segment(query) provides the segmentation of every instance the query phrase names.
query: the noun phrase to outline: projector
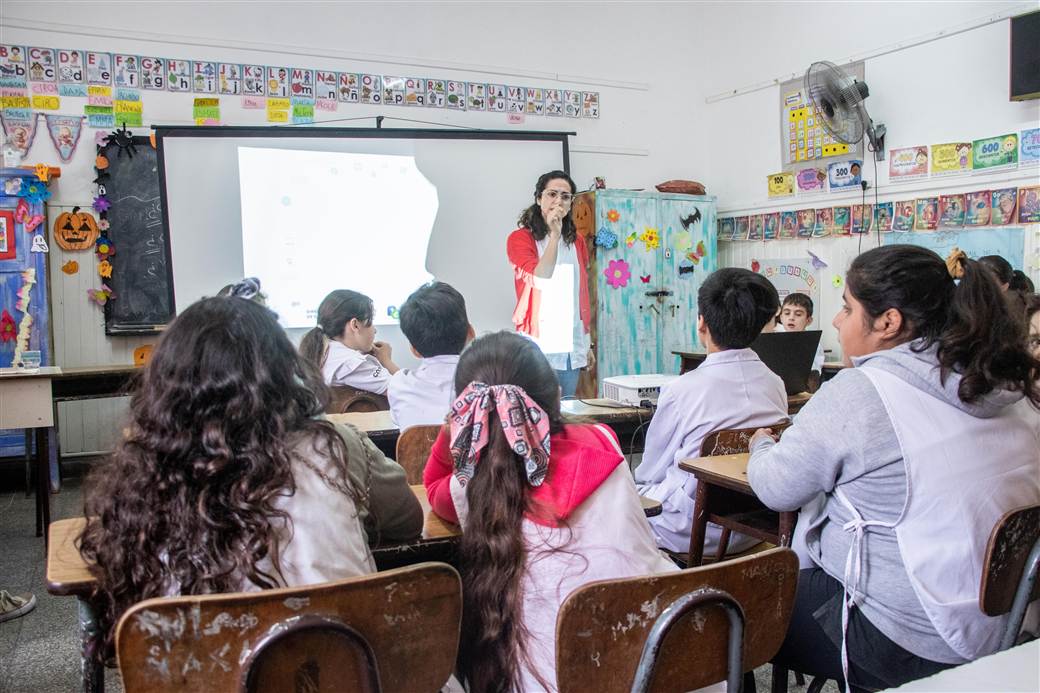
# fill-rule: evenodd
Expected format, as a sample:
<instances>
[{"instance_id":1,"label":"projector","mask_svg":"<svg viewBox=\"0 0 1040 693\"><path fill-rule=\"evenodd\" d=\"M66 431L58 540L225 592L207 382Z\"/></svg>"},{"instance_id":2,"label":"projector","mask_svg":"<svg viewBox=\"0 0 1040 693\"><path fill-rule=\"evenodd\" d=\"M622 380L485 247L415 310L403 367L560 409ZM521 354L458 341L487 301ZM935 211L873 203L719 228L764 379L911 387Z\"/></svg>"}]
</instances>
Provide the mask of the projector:
<instances>
[{"instance_id":1,"label":"projector","mask_svg":"<svg viewBox=\"0 0 1040 693\"><path fill-rule=\"evenodd\" d=\"M652 406L656 406L662 387L681 377L677 375L653 374L645 374L643 375L627 375L604 378L603 383L603 394L605 398L616 401L620 403L638 407L645 401L649 401Z\"/></svg>"}]
</instances>

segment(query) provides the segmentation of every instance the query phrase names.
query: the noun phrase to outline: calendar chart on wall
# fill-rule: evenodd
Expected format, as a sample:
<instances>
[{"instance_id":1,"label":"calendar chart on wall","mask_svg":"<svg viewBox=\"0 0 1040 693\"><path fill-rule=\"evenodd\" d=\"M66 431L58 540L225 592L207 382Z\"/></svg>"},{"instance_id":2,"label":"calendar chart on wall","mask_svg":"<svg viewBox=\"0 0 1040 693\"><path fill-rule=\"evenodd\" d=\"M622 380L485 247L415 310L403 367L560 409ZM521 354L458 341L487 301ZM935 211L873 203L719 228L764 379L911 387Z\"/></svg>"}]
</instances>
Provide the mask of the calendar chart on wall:
<instances>
[{"instance_id":1,"label":"calendar chart on wall","mask_svg":"<svg viewBox=\"0 0 1040 693\"><path fill-rule=\"evenodd\" d=\"M803 74L798 77L781 83L779 92L780 100L781 159L787 170L808 162L831 161L835 157L850 157L861 158L863 153L863 141L850 146L834 139L819 120L805 90ZM863 61L841 66L842 70L863 82L865 73Z\"/></svg>"}]
</instances>

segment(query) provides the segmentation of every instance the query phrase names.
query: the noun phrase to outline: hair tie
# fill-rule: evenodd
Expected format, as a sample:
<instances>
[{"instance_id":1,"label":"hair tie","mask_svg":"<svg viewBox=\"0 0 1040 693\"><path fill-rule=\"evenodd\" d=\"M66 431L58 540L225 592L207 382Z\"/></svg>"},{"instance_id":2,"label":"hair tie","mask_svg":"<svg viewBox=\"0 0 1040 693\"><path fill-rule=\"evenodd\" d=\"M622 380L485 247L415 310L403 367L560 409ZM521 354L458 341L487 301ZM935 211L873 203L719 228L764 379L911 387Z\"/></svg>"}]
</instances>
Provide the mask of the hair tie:
<instances>
[{"instance_id":1,"label":"hair tie","mask_svg":"<svg viewBox=\"0 0 1040 693\"><path fill-rule=\"evenodd\" d=\"M955 246L952 248L945 261L950 276L954 279L961 279L964 274L964 264L968 258L964 251Z\"/></svg>"},{"instance_id":2,"label":"hair tie","mask_svg":"<svg viewBox=\"0 0 1040 693\"><path fill-rule=\"evenodd\" d=\"M244 299L251 300L260 293L260 280L255 277L247 277L232 285L229 295L239 297Z\"/></svg>"},{"instance_id":3,"label":"hair tie","mask_svg":"<svg viewBox=\"0 0 1040 693\"><path fill-rule=\"evenodd\" d=\"M523 459L528 483L535 487L540 486L547 474L550 451L549 416L519 385L490 385L480 382L471 382L454 401L450 415L451 451L456 477L464 487L473 476L482 449L486 447L490 438L488 427L491 410L497 411L500 424L512 451Z\"/></svg>"}]
</instances>

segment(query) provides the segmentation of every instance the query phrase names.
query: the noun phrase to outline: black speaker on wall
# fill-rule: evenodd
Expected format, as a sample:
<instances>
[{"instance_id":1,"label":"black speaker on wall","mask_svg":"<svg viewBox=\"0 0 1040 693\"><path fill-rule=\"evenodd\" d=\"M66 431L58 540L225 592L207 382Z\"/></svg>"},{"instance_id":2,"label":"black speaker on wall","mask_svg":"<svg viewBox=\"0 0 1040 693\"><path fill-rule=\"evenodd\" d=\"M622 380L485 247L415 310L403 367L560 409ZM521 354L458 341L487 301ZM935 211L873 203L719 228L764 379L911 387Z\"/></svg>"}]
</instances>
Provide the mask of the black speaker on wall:
<instances>
[{"instance_id":1,"label":"black speaker on wall","mask_svg":"<svg viewBox=\"0 0 1040 693\"><path fill-rule=\"evenodd\" d=\"M1040 98L1040 10L1010 18L1010 100L1017 101Z\"/></svg>"}]
</instances>

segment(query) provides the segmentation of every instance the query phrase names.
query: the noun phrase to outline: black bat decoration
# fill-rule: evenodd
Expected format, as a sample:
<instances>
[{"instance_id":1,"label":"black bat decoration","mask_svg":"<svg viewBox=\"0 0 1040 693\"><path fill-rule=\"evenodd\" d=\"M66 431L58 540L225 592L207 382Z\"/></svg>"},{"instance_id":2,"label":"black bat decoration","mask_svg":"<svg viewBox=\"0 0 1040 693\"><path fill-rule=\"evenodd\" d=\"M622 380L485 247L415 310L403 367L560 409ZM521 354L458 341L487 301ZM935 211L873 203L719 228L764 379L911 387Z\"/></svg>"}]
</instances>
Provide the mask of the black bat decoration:
<instances>
[{"instance_id":1,"label":"black bat decoration","mask_svg":"<svg viewBox=\"0 0 1040 693\"><path fill-rule=\"evenodd\" d=\"M699 208L694 208L694 212L685 217L680 217L680 221L685 231L688 230L691 225L700 221L701 219L701 213Z\"/></svg>"},{"instance_id":2,"label":"black bat decoration","mask_svg":"<svg viewBox=\"0 0 1040 693\"><path fill-rule=\"evenodd\" d=\"M678 274L681 276L687 274L693 273L695 269L695 265L690 265L688 266L679 266L678 270Z\"/></svg>"}]
</instances>

